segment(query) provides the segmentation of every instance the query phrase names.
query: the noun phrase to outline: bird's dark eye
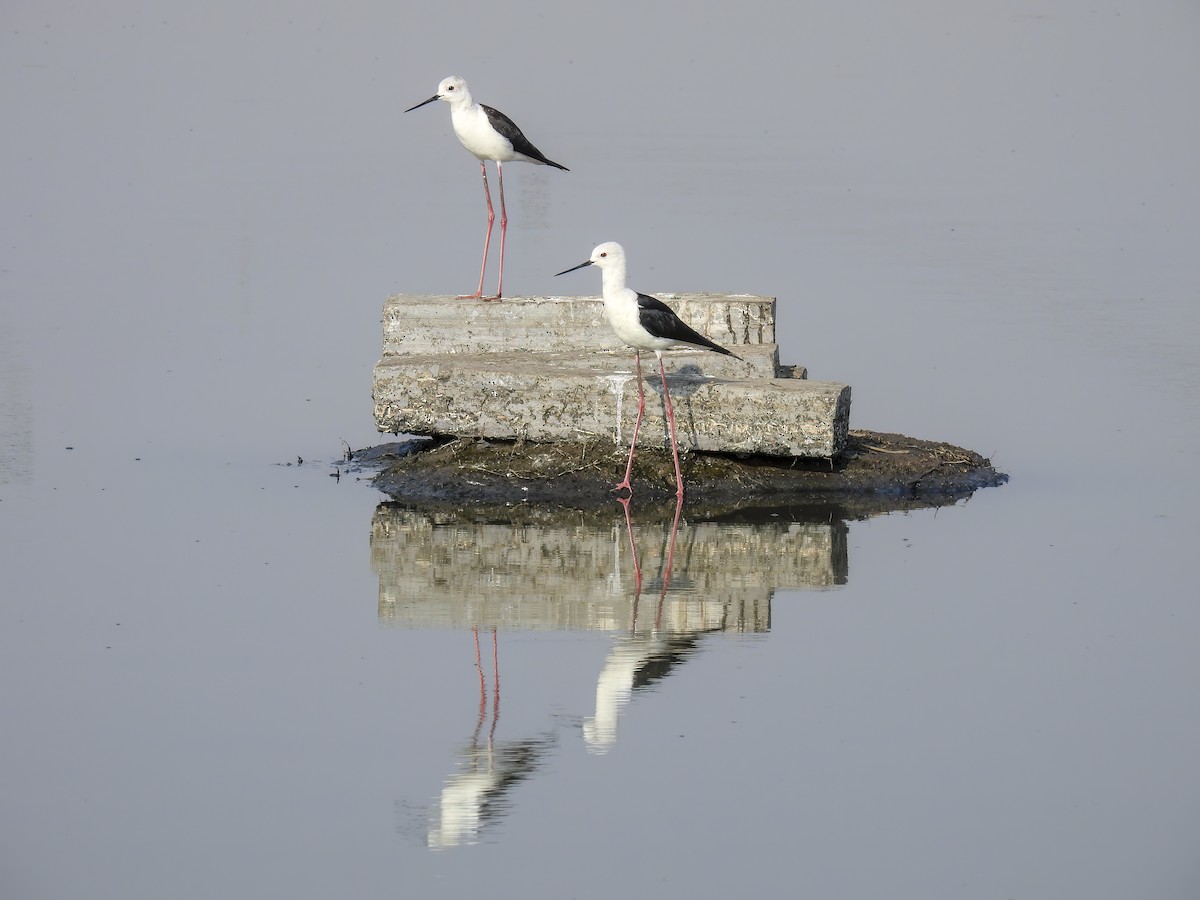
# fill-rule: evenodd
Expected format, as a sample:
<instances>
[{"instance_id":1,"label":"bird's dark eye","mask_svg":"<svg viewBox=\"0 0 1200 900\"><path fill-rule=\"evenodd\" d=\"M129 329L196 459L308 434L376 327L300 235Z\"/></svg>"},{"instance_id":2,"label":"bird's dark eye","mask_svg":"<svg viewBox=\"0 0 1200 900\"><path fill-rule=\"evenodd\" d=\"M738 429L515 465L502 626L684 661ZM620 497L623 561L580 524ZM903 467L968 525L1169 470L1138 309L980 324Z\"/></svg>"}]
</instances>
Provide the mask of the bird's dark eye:
<instances>
[{"instance_id":1,"label":"bird's dark eye","mask_svg":"<svg viewBox=\"0 0 1200 900\"><path fill-rule=\"evenodd\" d=\"M603 258L607 257L608 254L606 252L600 254L600 257Z\"/></svg>"},{"instance_id":2,"label":"bird's dark eye","mask_svg":"<svg viewBox=\"0 0 1200 900\"><path fill-rule=\"evenodd\" d=\"M455 89L455 87L453 86L449 86L448 89L449 92L453 92Z\"/></svg>"}]
</instances>

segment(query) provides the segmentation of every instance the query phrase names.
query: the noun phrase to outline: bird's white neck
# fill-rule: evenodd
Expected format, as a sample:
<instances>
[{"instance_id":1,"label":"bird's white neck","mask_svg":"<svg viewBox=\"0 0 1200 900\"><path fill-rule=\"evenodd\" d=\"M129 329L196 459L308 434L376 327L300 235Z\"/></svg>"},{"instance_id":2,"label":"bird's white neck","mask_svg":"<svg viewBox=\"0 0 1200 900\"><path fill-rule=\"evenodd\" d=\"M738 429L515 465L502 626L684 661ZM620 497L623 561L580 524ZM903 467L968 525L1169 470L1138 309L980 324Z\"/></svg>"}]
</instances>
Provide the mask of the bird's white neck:
<instances>
[{"instance_id":1,"label":"bird's white neck","mask_svg":"<svg viewBox=\"0 0 1200 900\"><path fill-rule=\"evenodd\" d=\"M619 265L609 265L601 270L602 278L602 293L605 299L616 299L626 290L626 269L623 263Z\"/></svg>"},{"instance_id":2,"label":"bird's white neck","mask_svg":"<svg viewBox=\"0 0 1200 900\"><path fill-rule=\"evenodd\" d=\"M455 92L449 101L452 111L457 111L470 109L476 106L475 102L468 89L464 86L459 91Z\"/></svg>"}]
</instances>

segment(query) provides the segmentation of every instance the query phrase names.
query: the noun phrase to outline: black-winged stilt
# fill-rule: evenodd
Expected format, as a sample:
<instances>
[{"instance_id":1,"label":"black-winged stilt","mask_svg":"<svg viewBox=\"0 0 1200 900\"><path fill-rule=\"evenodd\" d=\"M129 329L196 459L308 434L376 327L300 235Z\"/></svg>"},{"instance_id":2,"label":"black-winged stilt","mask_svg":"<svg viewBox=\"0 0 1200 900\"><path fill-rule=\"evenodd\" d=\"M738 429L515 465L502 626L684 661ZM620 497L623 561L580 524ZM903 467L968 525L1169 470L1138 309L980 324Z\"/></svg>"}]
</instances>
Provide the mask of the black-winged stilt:
<instances>
[{"instance_id":1,"label":"black-winged stilt","mask_svg":"<svg viewBox=\"0 0 1200 900\"><path fill-rule=\"evenodd\" d=\"M652 350L658 358L677 482L677 497L682 498L684 492L675 429L674 415L662 358L662 350L685 343L739 359L735 354L700 334L685 323L663 302L654 297L636 292L626 286L626 260L624 248L618 242L606 242L595 247L587 261L556 274L561 275L591 265L597 265L602 271L602 294L606 315L618 338L635 350L636 371L639 401L625 477L613 490L631 490L630 477L638 432L645 404L640 355L641 350Z\"/></svg>"},{"instance_id":2,"label":"black-winged stilt","mask_svg":"<svg viewBox=\"0 0 1200 900\"><path fill-rule=\"evenodd\" d=\"M504 200L502 162L515 160L550 166L568 172L568 168L549 159L528 140L514 122L498 110L474 101L465 80L457 76L448 76L440 82L437 92L430 98L406 110L411 111L437 100L445 100L450 104L453 128L462 145L480 161L488 215L479 285L476 292L463 298L492 299L501 300L507 219ZM495 216L492 205L485 162L490 159L496 162L501 210L501 234L498 288L495 297L483 297L483 284L491 233Z\"/></svg>"}]
</instances>

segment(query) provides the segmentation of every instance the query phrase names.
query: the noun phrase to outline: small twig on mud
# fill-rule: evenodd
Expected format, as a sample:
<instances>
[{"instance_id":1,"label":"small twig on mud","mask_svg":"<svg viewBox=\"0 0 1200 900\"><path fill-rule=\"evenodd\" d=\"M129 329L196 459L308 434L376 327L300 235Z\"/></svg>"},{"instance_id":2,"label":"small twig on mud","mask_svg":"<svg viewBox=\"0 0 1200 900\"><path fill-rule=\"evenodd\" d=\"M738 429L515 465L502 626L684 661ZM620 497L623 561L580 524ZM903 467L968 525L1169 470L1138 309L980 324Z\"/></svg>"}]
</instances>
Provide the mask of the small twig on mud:
<instances>
[{"instance_id":1,"label":"small twig on mud","mask_svg":"<svg viewBox=\"0 0 1200 900\"><path fill-rule=\"evenodd\" d=\"M556 478L568 474L572 474L587 469L599 470L598 466L594 463L587 463L574 468L563 470L549 477Z\"/></svg>"},{"instance_id":2,"label":"small twig on mud","mask_svg":"<svg viewBox=\"0 0 1200 900\"><path fill-rule=\"evenodd\" d=\"M941 467L944 463L939 462L931 468L923 473L915 479L909 483L909 486L915 488L923 480Z\"/></svg>"},{"instance_id":3,"label":"small twig on mud","mask_svg":"<svg viewBox=\"0 0 1200 900\"><path fill-rule=\"evenodd\" d=\"M974 457L953 452L947 449L940 448L936 451L936 455L945 463L965 465L974 465Z\"/></svg>"},{"instance_id":4,"label":"small twig on mud","mask_svg":"<svg viewBox=\"0 0 1200 900\"><path fill-rule=\"evenodd\" d=\"M521 480L534 480L529 476L520 475L512 471L505 473L501 472L478 465L474 465L469 467L471 471L476 471L502 478L513 478Z\"/></svg>"}]
</instances>

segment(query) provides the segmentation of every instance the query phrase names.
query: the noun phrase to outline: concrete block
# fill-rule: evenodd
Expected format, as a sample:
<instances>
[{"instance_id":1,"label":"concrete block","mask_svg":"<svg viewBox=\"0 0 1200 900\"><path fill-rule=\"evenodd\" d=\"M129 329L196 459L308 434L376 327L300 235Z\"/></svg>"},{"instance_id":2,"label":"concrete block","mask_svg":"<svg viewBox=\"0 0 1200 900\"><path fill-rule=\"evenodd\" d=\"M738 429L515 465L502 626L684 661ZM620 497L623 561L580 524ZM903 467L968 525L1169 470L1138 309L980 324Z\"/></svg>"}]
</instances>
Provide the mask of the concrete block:
<instances>
[{"instance_id":1,"label":"concrete block","mask_svg":"<svg viewBox=\"0 0 1200 900\"><path fill-rule=\"evenodd\" d=\"M466 301L449 296L399 294L386 299L383 320L383 354L480 353L515 351L538 352L574 350L626 350L613 333L604 315L602 300L597 297L516 297L497 302ZM775 344L775 298L752 295L732 295L705 293L655 294L670 306L684 321L715 342L740 355L742 346Z\"/></svg>"},{"instance_id":2,"label":"concrete block","mask_svg":"<svg viewBox=\"0 0 1200 900\"><path fill-rule=\"evenodd\" d=\"M497 302L462 300L451 296L402 294L388 297L383 314L383 356L375 368L374 391L376 424L380 431L558 442L603 438L627 447L637 407L633 352L615 337L604 314L602 300L594 297L516 297ZM789 456L831 457L842 450L849 427L850 388L842 383L805 381L803 366L780 366L775 338L775 298L759 296L702 293L657 294L693 327L741 357L742 361L709 351L684 348L663 353L682 449ZM647 404L639 445L669 447L657 360L648 352L642 358Z\"/></svg>"},{"instance_id":3,"label":"concrete block","mask_svg":"<svg viewBox=\"0 0 1200 900\"><path fill-rule=\"evenodd\" d=\"M382 358L375 368L375 417L379 430L419 434L445 434L552 442L602 438L627 447L637 410L637 391L633 373L596 364L596 356L499 353L482 355L395 356ZM724 380L678 373L668 376L681 449L791 456L832 457L841 450L848 432L850 388L844 384L793 379ZM670 447L659 377L643 372L647 400L639 447Z\"/></svg>"}]
</instances>

